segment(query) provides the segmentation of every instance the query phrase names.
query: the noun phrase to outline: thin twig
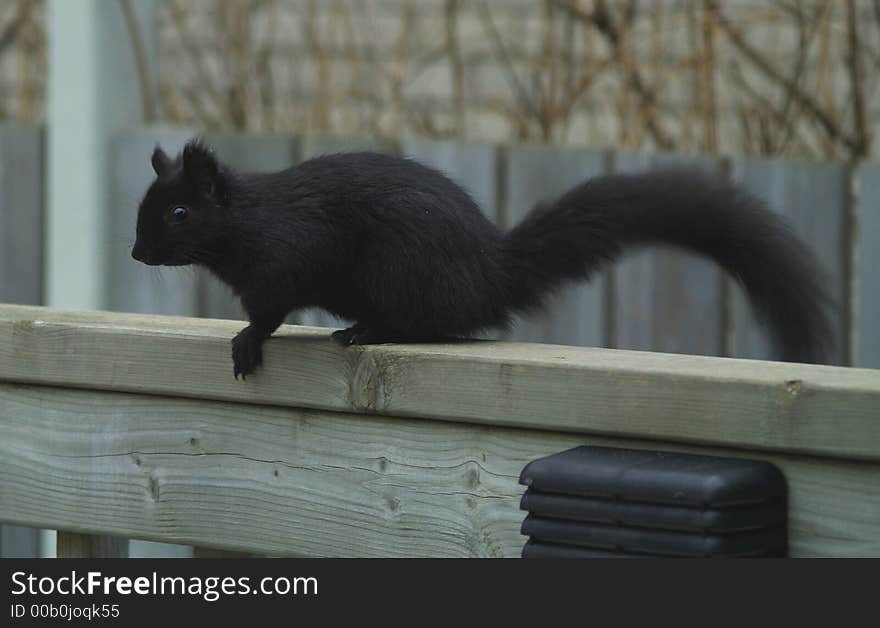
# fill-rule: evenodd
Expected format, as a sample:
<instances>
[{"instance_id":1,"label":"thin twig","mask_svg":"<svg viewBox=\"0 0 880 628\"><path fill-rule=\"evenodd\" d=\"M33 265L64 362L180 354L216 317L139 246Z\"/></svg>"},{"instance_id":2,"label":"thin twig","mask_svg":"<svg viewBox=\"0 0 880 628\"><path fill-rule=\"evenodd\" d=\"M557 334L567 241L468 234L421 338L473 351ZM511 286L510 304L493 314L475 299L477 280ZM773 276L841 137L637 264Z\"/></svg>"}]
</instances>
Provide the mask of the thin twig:
<instances>
[{"instance_id":1,"label":"thin twig","mask_svg":"<svg viewBox=\"0 0 880 628\"><path fill-rule=\"evenodd\" d=\"M123 13L137 69L143 116L143 121L148 124L155 122L157 117L153 86L150 75L144 44L130 0L117 0Z\"/></svg>"},{"instance_id":2,"label":"thin twig","mask_svg":"<svg viewBox=\"0 0 880 628\"><path fill-rule=\"evenodd\" d=\"M531 95L521 81L516 72L515 66L492 18L488 5L485 0L479 4L481 22L493 45L493 53L504 71L505 76L520 105L535 119L540 118L540 112Z\"/></svg>"},{"instance_id":3,"label":"thin twig","mask_svg":"<svg viewBox=\"0 0 880 628\"><path fill-rule=\"evenodd\" d=\"M852 104L855 128L856 142L853 152L852 157L856 159L861 159L867 155L871 145L871 135L867 125L865 103L863 88L864 76L864 71L862 63L862 52L859 37L856 9L854 0L847 0L846 4L847 22L847 66L851 86Z\"/></svg>"},{"instance_id":4,"label":"thin twig","mask_svg":"<svg viewBox=\"0 0 880 628\"><path fill-rule=\"evenodd\" d=\"M823 109L813 98L772 64L769 60L750 44L746 40L742 33L731 24L721 13L716 0L709 0L709 6L715 15L716 22L724 32L728 39L743 55L756 68L766 76L781 85L818 123L823 130L833 139L841 142L852 151L858 150L858 140L845 132L831 114Z\"/></svg>"}]
</instances>

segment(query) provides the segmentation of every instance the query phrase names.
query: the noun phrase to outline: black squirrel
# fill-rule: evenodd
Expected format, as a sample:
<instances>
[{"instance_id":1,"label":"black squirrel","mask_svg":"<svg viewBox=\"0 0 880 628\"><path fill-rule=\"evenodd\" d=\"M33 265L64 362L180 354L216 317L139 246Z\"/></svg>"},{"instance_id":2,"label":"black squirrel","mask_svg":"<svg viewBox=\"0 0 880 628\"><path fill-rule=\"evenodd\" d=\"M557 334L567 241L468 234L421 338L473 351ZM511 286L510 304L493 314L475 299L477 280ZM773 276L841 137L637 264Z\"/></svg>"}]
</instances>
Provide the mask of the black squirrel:
<instances>
[{"instance_id":1,"label":"black squirrel","mask_svg":"<svg viewBox=\"0 0 880 628\"><path fill-rule=\"evenodd\" d=\"M235 377L250 375L262 362L262 345L292 310L315 305L356 324L331 336L343 345L452 339L507 325L513 313L534 311L550 293L567 282L587 279L632 247L657 243L677 246L712 258L743 285L754 307L770 326L782 360L823 363L831 352L832 336L820 269L809 249L763 203L735 184L704 172L675 169L594 178L535 208L518 224L505 233L486 218L468 193L440 172L410 159L368 152L325 155L276 173L240 173L220 163L202 141L192 139L174 159L157 146L151 158L156 177L139 206L133 258L149 265L202 265L235 290L251 322L231 342Z\"/></svg>"}]
</instances>

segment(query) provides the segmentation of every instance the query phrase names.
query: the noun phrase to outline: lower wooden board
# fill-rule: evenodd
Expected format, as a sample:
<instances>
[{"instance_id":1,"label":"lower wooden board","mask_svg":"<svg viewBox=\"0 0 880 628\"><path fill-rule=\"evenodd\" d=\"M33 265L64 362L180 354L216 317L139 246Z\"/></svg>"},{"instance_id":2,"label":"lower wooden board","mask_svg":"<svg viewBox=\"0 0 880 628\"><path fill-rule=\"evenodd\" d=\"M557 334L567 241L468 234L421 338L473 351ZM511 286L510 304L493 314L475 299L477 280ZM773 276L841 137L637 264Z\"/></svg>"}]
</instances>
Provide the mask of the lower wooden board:
<instances>
[{"instance_id":1,"label":"lower wooden board","mask_svg":"<svg viewBox=\"0 0 880 628\"><path fill-rule=\"evenodd\" d=\"M229 344L242 323L199 319L65 311L30 307L0 306L0 377L1 381L230 401L518 427L619 437L663 439L723 446L864 459L880 462L880 371L822 366L532 344L489 342L411 345L381 345L343 349L329 340L327 330L284 326L266 343L263 369L245 381L233 380Z\"/></svg>"},{"instance_id":2,"label":"lower wooden board","mask_svg":"<svg viewBox=\"0 0 880 628\"><path fill-rule=\"evenodd\" d=\"M516 481L527 461L581 444L656 448L769 459L781 467L789 482L791 552L797 556L880 556L880 464L685 446L628 439L615 440L541 431L158 397L4 384L0 386L0 521L58 528L75 532L147 539L269 555L336 556L518 556L526 539L518 533L524 514L517 507L523 488Z\"/></svg>"}]
</instances>

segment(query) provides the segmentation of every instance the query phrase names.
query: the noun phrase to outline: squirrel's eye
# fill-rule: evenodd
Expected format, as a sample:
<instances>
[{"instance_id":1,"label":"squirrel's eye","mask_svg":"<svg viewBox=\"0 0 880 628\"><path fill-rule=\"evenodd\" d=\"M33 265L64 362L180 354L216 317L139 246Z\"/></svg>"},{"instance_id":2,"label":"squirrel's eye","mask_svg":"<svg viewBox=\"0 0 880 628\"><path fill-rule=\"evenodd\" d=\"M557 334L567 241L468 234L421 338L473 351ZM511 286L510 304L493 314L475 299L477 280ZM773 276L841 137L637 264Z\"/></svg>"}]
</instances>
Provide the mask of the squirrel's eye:
<instances>
[{"instance_id":1,"label":"squirrel's eye","mask_svg":"<svg viewBox=\"0 0 880 628\"><path fill-rule=\"evenodd\" d=\"M187 208L180 206L173 208L170 213L170 217L173 222L181 222L185 220L188 216L188 212Z\"/></svg>"}]
</instances>

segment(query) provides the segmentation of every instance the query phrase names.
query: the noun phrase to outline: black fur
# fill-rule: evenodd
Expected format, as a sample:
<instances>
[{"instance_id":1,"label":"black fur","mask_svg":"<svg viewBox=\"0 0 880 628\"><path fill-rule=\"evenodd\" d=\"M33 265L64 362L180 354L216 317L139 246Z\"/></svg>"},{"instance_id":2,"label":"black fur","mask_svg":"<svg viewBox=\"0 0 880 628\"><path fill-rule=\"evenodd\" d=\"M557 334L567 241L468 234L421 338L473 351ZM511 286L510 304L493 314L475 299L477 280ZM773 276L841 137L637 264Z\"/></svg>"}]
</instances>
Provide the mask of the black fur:
<instances>
[{"instance_id":1,"label":"black fur","mask_svg":"<svg viewBox=\"0 0 880 628\"><path fill-rule=\"evenodd\" d=\"M157 148L151 161L158 177L141 202L133 257L147 264L198 264L206 267L238 293L251 322L233 341L234 375L250 375L262 362L261 344L293 309L316 305L357 324L332 336L341 344L426 341L466 336L480 330L507 325L512 314L537 309L548 294L566 282L585 279L635 245L661 243L675 245L713 258L744 285L756 308L770 323L783 360L818 362L826 360L832 337L819 270L811 253L763 204L735 185L705 173L674 170L596 178L579 185L556 200L536 207L521 223L505 234L487 220L467 193L444 175L412 160L372 153L326 155L273 174L242 174L221 165L205 145L192 140L174 160ZM186 218L178 221L172 211L184 206Z\"/></svg>"}]
</instances>

